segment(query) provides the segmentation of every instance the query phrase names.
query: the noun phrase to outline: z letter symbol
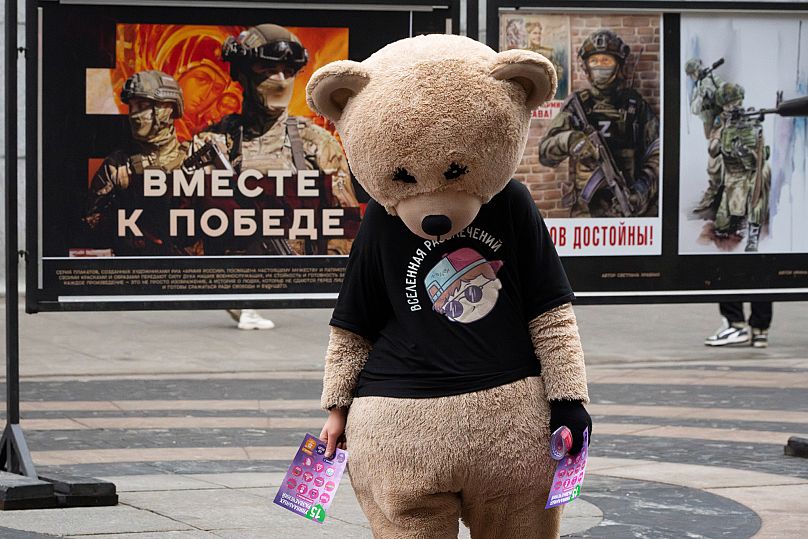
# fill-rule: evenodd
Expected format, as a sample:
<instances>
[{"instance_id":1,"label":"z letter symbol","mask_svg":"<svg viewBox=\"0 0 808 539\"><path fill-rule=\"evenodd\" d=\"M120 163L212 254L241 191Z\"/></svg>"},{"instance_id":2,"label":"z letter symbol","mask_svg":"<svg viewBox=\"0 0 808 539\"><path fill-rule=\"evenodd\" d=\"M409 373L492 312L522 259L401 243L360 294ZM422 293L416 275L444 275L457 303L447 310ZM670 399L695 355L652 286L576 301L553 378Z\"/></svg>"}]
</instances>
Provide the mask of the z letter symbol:
<instances>
[{"instance_id":1,"label":"z letter symbol","mask_svg":"<svg viewBox=\"0 0 808 539\"><path fill-rule=\"evenodd\" d=\"M610 133L608 131L610 127L611 123L612 122L608 120L604 120L598 122L600 126L601 126L600 131L603 135L606 138L610 137Z\"/></svg>"}]
</instances>

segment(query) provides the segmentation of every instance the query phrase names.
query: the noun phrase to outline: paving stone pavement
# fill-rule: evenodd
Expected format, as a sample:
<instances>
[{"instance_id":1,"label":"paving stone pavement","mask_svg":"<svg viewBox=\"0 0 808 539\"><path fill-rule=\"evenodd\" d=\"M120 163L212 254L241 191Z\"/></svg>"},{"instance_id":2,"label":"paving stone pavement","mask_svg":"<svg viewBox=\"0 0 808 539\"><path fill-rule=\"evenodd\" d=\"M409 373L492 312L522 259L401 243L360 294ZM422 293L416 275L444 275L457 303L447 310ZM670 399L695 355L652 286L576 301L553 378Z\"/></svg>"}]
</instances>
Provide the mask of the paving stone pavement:
<instances>
[{"instance_id":1,"label":"paving stone pavement","mask_svg":"<svg viewBox=\"0 0 808 539\"><path fill-rule=\"evenodd\" d=\"M318 433L325 415L319 410L323 353L327 339L328 310L267 311L278 325L274 331L235 331L224 312L53 313L22 317L22 425L39 471L94 476L115 482L121 502L115 507L0 512L0 537L167 538L237 538L372 537L349 483L341 486L327 521L320 527L271 504L290 460L305 432ZM566 508L562 532L565 537L708 538L803 537L808 525L808 459L783 456L783 446L790 435L808 436L808 303L776 304L770 349L707 349L700 342L718 324L715 305L576 307L588 365L594 424L590 463L581 497Z\"/></svg>"}]
</instances>

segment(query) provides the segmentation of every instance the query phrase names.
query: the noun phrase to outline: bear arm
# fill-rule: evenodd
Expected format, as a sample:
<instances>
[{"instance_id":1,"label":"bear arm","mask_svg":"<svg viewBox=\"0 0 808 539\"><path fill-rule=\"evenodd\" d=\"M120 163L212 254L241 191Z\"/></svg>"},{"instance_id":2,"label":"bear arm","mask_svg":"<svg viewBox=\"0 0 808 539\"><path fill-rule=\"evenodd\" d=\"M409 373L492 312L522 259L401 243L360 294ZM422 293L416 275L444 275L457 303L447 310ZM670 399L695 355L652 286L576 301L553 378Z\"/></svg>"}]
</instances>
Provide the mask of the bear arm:
<instances>
[{"instance_id":1,"label":"bear arm","mask_svg":"<svg viewBox=\"0 0 808 539\"><path fill-rule=\"evenodd\" d=\"M373 345L367 339L347 330L332 326L325 361L325 366L321 404L322 408L327 411L331 408L338 407L348 408L351 404L359 375L365 364Z\"/></svg>"},{"instance_id":2,"label":"bear arm","mask_svg":"<svg viewBox=\"0 0 808 539\"><path fill-rule=\"evenodd\" d=\"M541 364L541 370L548 401L559 400L579 401L583 403L589 403L584 356L574 312L569 302L539 315L529 323L529 329L535 353Z\"/></svg>"}]
</instances>

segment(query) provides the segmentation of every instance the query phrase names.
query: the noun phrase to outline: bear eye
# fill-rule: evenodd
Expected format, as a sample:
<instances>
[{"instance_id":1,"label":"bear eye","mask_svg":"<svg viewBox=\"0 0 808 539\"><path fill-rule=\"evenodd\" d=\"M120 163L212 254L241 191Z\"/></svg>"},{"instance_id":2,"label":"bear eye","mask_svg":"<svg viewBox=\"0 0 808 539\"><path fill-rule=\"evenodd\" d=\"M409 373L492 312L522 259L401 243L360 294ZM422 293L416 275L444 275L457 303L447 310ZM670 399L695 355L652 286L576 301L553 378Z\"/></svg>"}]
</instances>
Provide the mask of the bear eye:
<instances>
[{"instance_id":1,"label":"bear eye","mask_svg":"<svg viewBox=\"0 0 808 539\"><path fill-rule=\"evenodd\" d=\"M445 178L448 180L454 180L468 172L468 167L459 164L455 162L452 162L448 169L444 173Z\"/></svg>"},{"instance_id":2,"label":"bear eye","mask_svg":"<svg viewBox=\"0 0 808 539\"><path fill-rule=\"evenodd\" d=\"M417 183L415 177L410 174L406 169L402 167L398 167L395 171L393 176L393 180L402 182L407 183Z\"/></svg>"}]
</instances>

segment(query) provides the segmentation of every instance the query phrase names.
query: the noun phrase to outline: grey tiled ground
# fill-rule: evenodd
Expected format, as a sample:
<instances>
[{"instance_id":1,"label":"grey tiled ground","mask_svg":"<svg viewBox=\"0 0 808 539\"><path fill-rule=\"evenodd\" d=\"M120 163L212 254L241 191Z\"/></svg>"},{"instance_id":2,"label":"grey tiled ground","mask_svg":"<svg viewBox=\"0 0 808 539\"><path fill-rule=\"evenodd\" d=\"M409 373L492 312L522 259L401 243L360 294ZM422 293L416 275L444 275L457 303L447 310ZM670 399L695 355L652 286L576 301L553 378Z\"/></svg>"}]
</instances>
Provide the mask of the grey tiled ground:
<instances>
[{"instance_id":1,"label":"grey tiled ground","mask_svg":"<svg viewBox=\"0 0 808 539\"><path fill-rule=\"evenodd\" d=\"M235 332L224 312L43 314L23 318L23 401L181 400L318 399L320 390L318 377L301 379L283 373L320 372L327 333L327 310L272 312L278 328L267 332ZM198 480L222 473L236 481L284 472L289 462L248 460L189 460L145 462L50 466L43 470L101 477L122 477L121 486L144 480L142 489L121 489L121 506L93 511L43 512L0 512L0 537L26 537L9 530L14 528L106 539L309 537L370 537L350 491L340 492L347 510L322 529L267 504L275 489L270 486L240 487L238 483L197 485ZM707 373L723 370L803 377L808 373L804 351L807 347L808 304L776 305L771 349L708 350L700 341L716 324L715 306L655 306L585 307L577 310L589 364L642 365L644 377L654 376L655 366L681 370L696 364ZM597 513L569 516L567 525L578 524L574 537L751 537L762 523L759 514L713 491L663 484L653 480L620 479L595 471L587 475L581 499L595 505ZM807 431L808 422L780 422L769 414L766 421L719 421L682 417L649 417L631 414L595 416L592 452L594 456L767 472L776 480L785 476L808 479L808 466L804 460L784 457L779 445L599 434L598 423L760 430L782 433ZM25 435L33 451L79 449L134 449L133 456L153 448L264 446L295 446L303 435L301 429L247 429L213 428L30 430ZM808 411L807 389L736 387L702 383L670 385L661 375L658 383L591 383L592 401L599 404L687 407L722 410L738 409ZM320 410L292 408L257 412L252 410L43 411L23 413L23 419L179 417L290 417L318 419ZM662 335L651 330L663 322L676 330ZM615 336L632 335L631 347ZM239 379L221 378L229 373L243 373ZM271 373L267 380L246 373ZM778 502L787 509L790 499Z\"/></svg>"},{"instance_id":2,"label":"grey tiled ground","mask_svg":"<svg viewBox=\"0 0 808 539\"><path fill-rule=\"evenodd\" d=\"M687 537L696 538L727 538L752 537L760 527L760 519L753 511L733 501L698 490L655 483L600 477L594 475L587 478L586 493L583 498L599 507L606 517L599 525L571 537L600 538L676 539Z\"/></svg>"}]
</instances>

